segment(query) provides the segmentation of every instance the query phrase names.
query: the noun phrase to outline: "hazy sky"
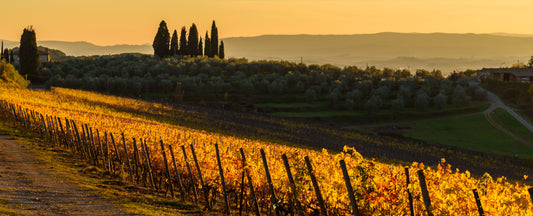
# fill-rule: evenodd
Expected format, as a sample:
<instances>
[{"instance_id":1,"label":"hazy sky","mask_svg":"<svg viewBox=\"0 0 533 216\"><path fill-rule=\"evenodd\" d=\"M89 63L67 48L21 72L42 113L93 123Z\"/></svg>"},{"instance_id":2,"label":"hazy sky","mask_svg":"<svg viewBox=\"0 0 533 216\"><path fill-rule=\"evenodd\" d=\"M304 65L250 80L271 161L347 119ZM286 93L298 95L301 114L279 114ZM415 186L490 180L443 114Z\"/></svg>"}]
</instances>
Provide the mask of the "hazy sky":
<instances>
[{"instance_id":1,"label":"hazy sky","mask_svg":"<svg viewBox=\"0 0 533 216\"><path fill-rule=\"evenodd\" d=\"M250 36L269 34L352 34L386 32L437 32L460 33L490 33L499 32L533 34L532 20L533 1L528 0L367 0L146 0L8 0L1 3L3 21L0 25L0 39L19 41L23 28L30 25L34 26L39 40L88 41L99 45L152 43L160 21L164 19L171 31L196 23L202 36L210 27L212 20L216 20L219 31L219 37Z\"/></svg>"}]
</instances>

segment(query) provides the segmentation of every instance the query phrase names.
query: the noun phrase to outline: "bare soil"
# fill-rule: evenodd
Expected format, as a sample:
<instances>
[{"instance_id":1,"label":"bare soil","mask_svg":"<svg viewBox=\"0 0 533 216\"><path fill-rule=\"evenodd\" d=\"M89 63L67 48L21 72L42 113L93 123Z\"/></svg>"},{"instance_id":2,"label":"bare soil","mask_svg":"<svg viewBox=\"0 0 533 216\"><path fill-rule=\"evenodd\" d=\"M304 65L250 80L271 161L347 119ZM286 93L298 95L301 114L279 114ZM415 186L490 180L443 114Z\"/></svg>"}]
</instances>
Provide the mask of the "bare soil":
<instances>
[{"instance_id":1,"label":"bare soil","mask_svg":"<svg viewBox=\"0 0 533 216\"><path fill-rule=\"evenodd\" d=\"M4 134L0 131L0 201L19 215L126 215L120 208L80 187L74 183L62 178L60 174L56 173L45 163L37 158L36 153L32 153L17 141Z\"/></svg>"}]
</instances>

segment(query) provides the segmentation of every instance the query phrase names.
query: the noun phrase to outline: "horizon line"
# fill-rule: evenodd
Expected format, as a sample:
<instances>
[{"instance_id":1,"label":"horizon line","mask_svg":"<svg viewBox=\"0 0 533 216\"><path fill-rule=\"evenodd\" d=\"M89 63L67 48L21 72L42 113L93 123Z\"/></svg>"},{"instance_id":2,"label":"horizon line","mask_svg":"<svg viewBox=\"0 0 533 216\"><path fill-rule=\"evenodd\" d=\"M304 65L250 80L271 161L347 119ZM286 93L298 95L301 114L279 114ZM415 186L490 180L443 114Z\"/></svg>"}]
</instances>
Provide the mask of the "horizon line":
<instances>
[{"instance_id":1,"label":"horizon line","mask_svg":"<svg viewBox=\"0 0 533 216\"><path fill-rule=\"evenodd\" d=\"M445 32L402 32L382 31L384 32L367 33L345 34L309 34L305 33L299 34L267 34L244 36L235 36L220 38L220 40L226 39L237 38L250 38L266 36L344 36L365 35L390 34L444 34L472 35L491 35L505 37L525 38L529 37L533 37L533 34L519 33L496 32L486 33L477 33L467 32L463 33ZM149 42L138 44L115 44L105 45L94 43L95 42L76 40L72 41L64 40L37 40L37 42L56 42L79 43L87 43L96 46L104 47L119 46L129 45L130 46L139 46L150 45ZM0 39L0 41L6 42L13 42L17 43L17 41L10 40Z\"/></svg>"}]
</instances>

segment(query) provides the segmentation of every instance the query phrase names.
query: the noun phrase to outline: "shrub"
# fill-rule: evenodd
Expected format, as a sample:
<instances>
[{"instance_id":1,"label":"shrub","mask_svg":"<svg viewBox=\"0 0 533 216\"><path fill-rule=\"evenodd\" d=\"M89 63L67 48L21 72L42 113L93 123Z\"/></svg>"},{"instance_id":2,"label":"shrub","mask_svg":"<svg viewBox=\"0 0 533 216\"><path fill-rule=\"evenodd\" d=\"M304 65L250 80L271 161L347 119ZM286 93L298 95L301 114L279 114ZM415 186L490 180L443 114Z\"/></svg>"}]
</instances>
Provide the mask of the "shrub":
<instances>
[{"instance_id":1,"label":"shrub","mask_svg":"<svg viewBox=\"0 0 533 216\"><path fill-rule=\"evenodd\" d=\"M350 99L354 101L354 102L359 101L362 99L362 93L358 90L356 89L352 91L347 93L346 97L348 98L346 99Z\"/></svg>"},{"instance_id":2,"label":"shrub","mask_svg":"<svg viewBox=\"0 0 533 216\"><path fill-rule=\"evenodd\" d=\"M330 92L328 93L327 98L328 101L330 105L336 104L337 103L339 99L341 94L339 89L337 88L334 89Z\"/></svg>"},{"instance_id":3,"label":"shrub","mask_svg":"<svg viewBox=\"0 0 533 216\"><path fill-rule=\"evenodd\" d=\"M447 96L442 92L441 92L435 96L433 100L435 108L439 109L439 110L444 108L447 104Z\"/></svg>"},{"instance_id":4,"label":"shrub","mask_svg":"<svg viewBox=\"0 0 533 216\"><path fill-rule=\"evenodd\" d=\"M307 90L306 89L305 96L306 100L308 103L312 103L313 102L317 99L317 94L315 90L311 88Z\"/></svg>"},{"instance_id":5,"label":"shrub","mask_svg":"<svg viewBox=\"0 0 533 216\"><path fill-rule=\"evenodd\" d=\"M426 91L420 90L417 94L417 95L415 99L415 108L420 111L422 111L426 110L429 105L429 96L424 92Z\"/></svg>"},{"instance_id":6,"label":"shrub","mask_svg":"<svg viewBox=\"0 0 533 216\"><path fill-rule=\"evenodd\" d=\"M396 99L392 100L391 105L392 109L398 111L404 109L405 107L404 101L402 97L397 97Z\"/></svg>"},{"instance_id":7,"label":"shrub","mask_svg":"<svg viewBox=\"0 0 533 216\"><path fill-rule=\"evenodd\" d=\"M347 110L353 110L355 106L355 101L354 103L353 99L347 98L345 103L344 105Z\"/></svg>"},{"instance_id":8,"label":"shrub","mask_svg":"<svg viewBox=\"0 0 533 216\"><path fill-rule=\"evenodd\" d=\"M365 109L369 112L374 112L379 111L379 109L383 106L383 102L381 98L379 96L375 95L373 95L365 104Z\"/></svg>"},{"instance_id":9,"label":"shrub","mask_svg":"<svg viewBox=\"0 0 533 216\"><path fill-rule=\"evenodd\" d=\"M455 89L454 90L452 97L452 103L454 104L465 105L471 102L471 97L467 95L465 90L461 85L457 85Z\"/></svg>"}]
</instances>

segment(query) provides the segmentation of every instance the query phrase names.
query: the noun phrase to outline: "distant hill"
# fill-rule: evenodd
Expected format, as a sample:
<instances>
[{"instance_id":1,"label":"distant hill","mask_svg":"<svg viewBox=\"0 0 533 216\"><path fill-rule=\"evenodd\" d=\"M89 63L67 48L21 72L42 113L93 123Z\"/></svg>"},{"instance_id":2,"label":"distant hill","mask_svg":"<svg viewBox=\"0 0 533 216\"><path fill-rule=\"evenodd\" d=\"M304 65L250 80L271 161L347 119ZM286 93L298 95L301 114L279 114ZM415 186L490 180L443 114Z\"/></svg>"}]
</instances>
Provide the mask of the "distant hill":
<instances>
[{"instance_id":1,"label":"distant hill","mask_svg":"<svg viewBox=\"0 0 533 216\"><path fill-rule=\"evenodd\" d=\"M458 34L436 33L429 34L415 33L380 33L376 34L342 35L268 35L253 37L246 37L224 38L226 52L228 56L244 56L250 59L280 59L299 62L303 56L303 62L309 64L316 63L320 64L329 63L336 65L355 65L363 67L367 65L385 66L393 68L410 68L441 69L445 72L450 72L456 69L462 70L472 68L509 66L518 61L526 62L533 53L533 36L520 35L516 36L507 36L491 34Z\"/></svg>"},{"instance_id":2,"label":"distant hill","mask_svg":"<svg viewBox=\"0 0 533 216\"><path fill-rule=\"evenodd\" d=\"M533 35L508 34L504 33L482 34L417 33L416 33L379 33L375 34L337 35L267 35L252 37L240 37L224 38L226 57L242 57L252 60L284 60L298 62L302 61L307 64L331 64L340 66L353 65L364 67L368 64L380 67L401 68L408 68L441 69L445 74L455 70L476 69L486 67L495 67L510 66L518 61L526 63L533 54ZM60 50L71 56L94 55L102 55L124 53L139 53L152 54L153 50L150 44L138 45L127 45L99 46L85 42L38 41L38 45ZM10 42L5 42L8 47Z\"/></svg>"},{"instance_id":3,"label":"distant hill","mask_svg":"<svg viewBox=\"0 0 533 216\"><path fill-rule=\"evenodd\" d=\"M154 53L151 44L137 45L123 45L101 46L95 45L91 43L87 42L76 42L54 41L39 41L36 43L40 46L48 47L52 49L60 50L69 56L84 56L101 55L105 55L127 53L140 53L149 54ZM8 41L4 41L4 47L8 48L19 47L19 42Z\"/></svg>"}]
</instances>

